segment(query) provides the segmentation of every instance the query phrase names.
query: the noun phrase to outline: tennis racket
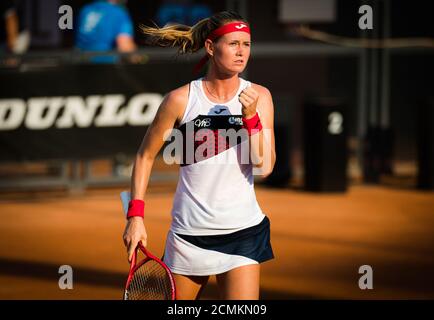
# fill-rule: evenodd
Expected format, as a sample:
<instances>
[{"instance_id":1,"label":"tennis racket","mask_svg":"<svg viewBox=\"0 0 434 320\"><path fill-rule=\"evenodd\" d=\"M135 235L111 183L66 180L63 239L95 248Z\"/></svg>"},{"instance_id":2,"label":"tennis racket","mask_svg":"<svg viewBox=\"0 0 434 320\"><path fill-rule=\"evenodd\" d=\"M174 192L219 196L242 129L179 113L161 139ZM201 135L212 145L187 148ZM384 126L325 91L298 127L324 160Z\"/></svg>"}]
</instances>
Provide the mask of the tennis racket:
<instances>
[{"instance_id":1,"label":"tennis racket","mask_svg":"<svg viewBox=\"0 0 434 320\"><path fill-rule=\"evenodd\" d=\"M158 258L151 253L139 242L133 255L127 280L124 293L124 300L175 300L176 294L175 283L170 269ZM125 215L128 209L128 203L131 195L125 191L121 193L121 198ZM140 261L137 260L139 250L145 255L145 258Z\"/></svg>"}]
</instances>

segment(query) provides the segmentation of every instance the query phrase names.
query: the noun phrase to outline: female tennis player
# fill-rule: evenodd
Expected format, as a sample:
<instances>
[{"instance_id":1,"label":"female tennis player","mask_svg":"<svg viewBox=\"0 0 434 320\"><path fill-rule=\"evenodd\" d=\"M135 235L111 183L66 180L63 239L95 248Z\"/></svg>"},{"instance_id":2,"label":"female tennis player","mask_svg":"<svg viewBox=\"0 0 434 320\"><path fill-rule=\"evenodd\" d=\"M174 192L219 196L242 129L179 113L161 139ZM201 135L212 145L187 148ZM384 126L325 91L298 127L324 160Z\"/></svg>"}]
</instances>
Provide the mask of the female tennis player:
<instances>
[{"instance_id":1,"label":"female tennis player","mask_svg":"<svg viewBox=\"0 0 434 320\"><path fill-rule=\"evenodd\" d=\"M270 240L270 223L258 204L254 191L253 168L265 176L271 173L275 162L273 123L273 106L271 93L264 87L238 77L245 68L249 59L251 43L249 23L236 13L224 11L203 20L191 27L176 25L159 28L144 27L143 31L159 46L177 46L181 53L193 53L205 47L206 55L197 67L202 67L208 60L209 66L205 76L172 91L166 95L138 150L132 175L131 196L128 213L128 220L123 237L130 261L139 240L146 247L147 236L144 224L144 199L153 162L164 142L164 134L175 127L183 132L185 141L194 137L188 134L188 128L193 128L195 135L194 151L198 151L202 142L214 139L199 141L197 135L201 129L209 129L215 136L215 152L204 151L204 157L193 157L193 161L181 163L179 180L173 202L171 227L166 242L164 261L174 274L177 291L176 299L198 299L210 275L216 275L220 298L225 299L259 299L260 263L274 258ZM233 145L221 142L216 130L230 129L245 130L245 140ZM240 160L240 146L246 141L250 146L247 164ZM262 152L269 149L270 161L261 161ZM220 157L226 157L224 161L210 161ZM192 155L185 152L184 159Z\"/></svg>"}]
</instances>

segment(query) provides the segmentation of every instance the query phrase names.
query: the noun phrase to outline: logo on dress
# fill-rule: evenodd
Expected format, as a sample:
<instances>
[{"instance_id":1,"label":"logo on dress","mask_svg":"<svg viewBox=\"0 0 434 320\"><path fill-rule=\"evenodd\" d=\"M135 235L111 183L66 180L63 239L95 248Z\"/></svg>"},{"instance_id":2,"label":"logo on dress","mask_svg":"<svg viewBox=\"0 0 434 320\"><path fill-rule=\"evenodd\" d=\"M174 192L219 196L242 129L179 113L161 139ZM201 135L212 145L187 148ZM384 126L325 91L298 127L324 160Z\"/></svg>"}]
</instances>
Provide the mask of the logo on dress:
<instances>
[{"instance_id":1,"label":"logo on dress","mask_svg":"<svg viewBox=\"0 0 434 320\"><path fill-rule=\"evenodd\" d=\"M209 118L205 118L203 119L198 119L194 121L194 125L198 127L209 127L211 124L211 119Z\"/></svg>"},{"instance_id":2,"label":"logo on dress","mask_svg":"<svg viewBox=\"0 0 434 320\"><path fill-rule=\"evenodd\" d=\"M214 105L210 110L209 108L208 115L226 115L230 114L230 111L227 106L223 105Z\"/></svg>"},{"instance_id":3,"label":"logo on dress","mask_svg":"<svg viewBox=\"0 0 434 320\"><path fill-rule=\"evenodd\" d=\"M241 25L237 25L234 27L238 29L247 28L247 25L243 24L239 24Z\"/></svg>"},{"instance_id":4,"label":"logo on dress","mask_svg":"<svg viewBox=\"0 0 434 320\"><path fill-rule=\"evenodd\" d=\"M217 110L213 112L216 114L221 114L224 110L225 112L226 108L220 108L217 112Z\"/></svg>"},{"instance_id":5,"label":"logo on dress","mask_svg":"<svg viewBox=\"0 0 434 320\"><path fill-rule=\"evenodd\" d=\"M235 117L233 116L228 118L228 122L233 125L233 124L242 125L243 123L242 124L242 119L239 117Z\"/></svg>"}]
</instances>

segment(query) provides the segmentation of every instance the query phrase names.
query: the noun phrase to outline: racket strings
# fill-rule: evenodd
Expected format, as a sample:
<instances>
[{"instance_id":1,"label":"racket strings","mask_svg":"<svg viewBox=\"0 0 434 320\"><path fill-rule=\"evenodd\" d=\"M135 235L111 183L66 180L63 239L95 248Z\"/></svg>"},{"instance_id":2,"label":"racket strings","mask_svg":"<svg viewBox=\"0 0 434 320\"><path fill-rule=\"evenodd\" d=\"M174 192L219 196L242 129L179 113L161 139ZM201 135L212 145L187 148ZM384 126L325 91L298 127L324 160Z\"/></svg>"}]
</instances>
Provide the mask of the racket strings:
<instances>
[{"instance_id":1,"label":"racket strings","mask_svg":"<svg viewBox=\"0 0 434 320\"><path fill-rule=\"evenodd\" d=\"M127 289L128 293L128 300L170 300L172 296L172 285L166 270L157 262L153 260L150 260L145 263L136 270L129 286Z\"/></svg>"}]
</instances>

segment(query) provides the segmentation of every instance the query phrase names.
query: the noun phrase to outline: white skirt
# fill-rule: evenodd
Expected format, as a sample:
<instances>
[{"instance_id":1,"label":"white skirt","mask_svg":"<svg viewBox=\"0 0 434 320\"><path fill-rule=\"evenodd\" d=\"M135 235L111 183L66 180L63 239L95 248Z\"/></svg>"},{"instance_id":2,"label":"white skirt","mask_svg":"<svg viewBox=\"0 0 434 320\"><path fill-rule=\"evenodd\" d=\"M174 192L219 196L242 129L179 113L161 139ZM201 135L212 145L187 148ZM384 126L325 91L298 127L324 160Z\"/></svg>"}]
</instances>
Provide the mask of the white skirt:
<instances>
[{"instance_id":1,"label":"white skirt","mask_svg":"<svg viewBox=\"0 0 434 320\"><path fill-rule=\"evenodd\" d=\"M172 272L176 274L195 276L202 276L213 275L223 273L238 267L260 263L274 258L270 242L270 230L269 221L266 216L260 224L230 234L210 236L198 236L182 235L169 231L167 238L163 260Z\"/></svg>"}]
</instances>

